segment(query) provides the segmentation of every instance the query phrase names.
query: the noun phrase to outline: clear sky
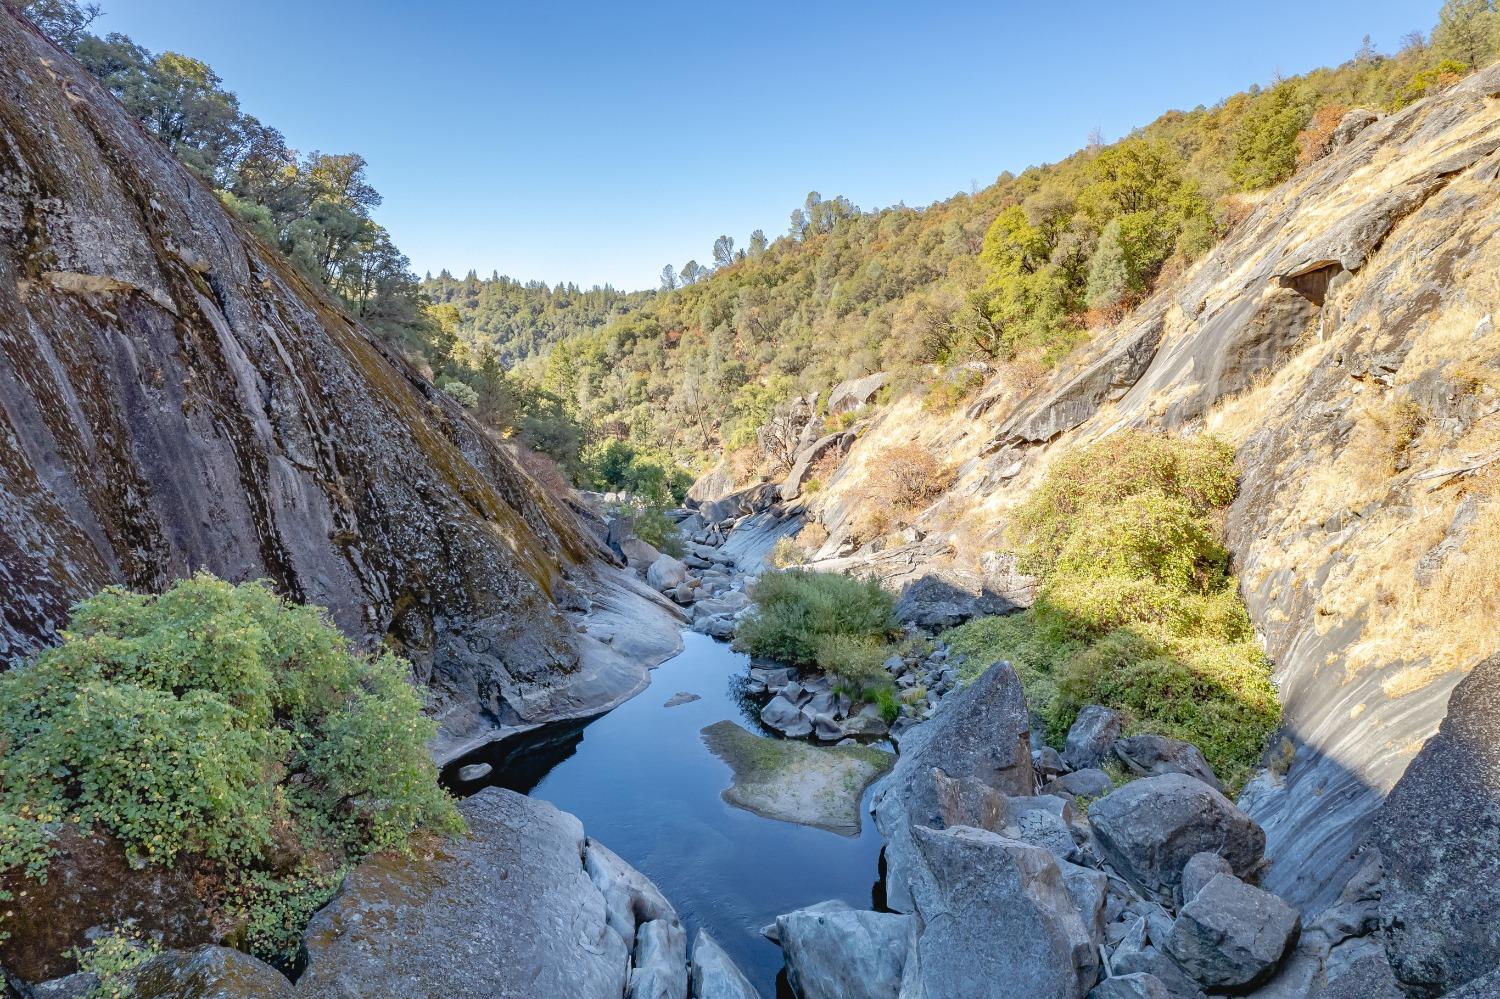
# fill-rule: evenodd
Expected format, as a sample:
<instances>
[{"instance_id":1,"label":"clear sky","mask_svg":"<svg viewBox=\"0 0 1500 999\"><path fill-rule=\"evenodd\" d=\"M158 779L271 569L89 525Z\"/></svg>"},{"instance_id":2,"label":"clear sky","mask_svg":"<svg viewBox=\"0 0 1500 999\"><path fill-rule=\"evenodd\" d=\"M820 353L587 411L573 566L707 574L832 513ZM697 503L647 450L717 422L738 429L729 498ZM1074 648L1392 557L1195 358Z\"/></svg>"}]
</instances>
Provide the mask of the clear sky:
<instances>
[{"instance_id":1,"label":"clear sky","mask_svg":"<svg viewBox=\"0 0 1500 999\"><path fill-rule=\"evenodd\" d=\"M1095 125L1111 140L1167 110L1211 103L1247 85L1351 58L1368 31L1381 51L1393 51L1404 33L1431 28L1438 0L1260 0L1256 2L952 2L563 3L395 2L391 0L104 0L103 31L122 31L153 50L173 49L209 61L249 112L282 130L295 148L362 152L385 203L376 214L419 272L441 268L629 288L654 286L663 263L708 262L714 237L727 232L742 246L755 227L775 238L809 190L844 195L865 209L897 203L923 205L1036 163L1054 161L1081 146Z\"/></svg>"}]
</instances>

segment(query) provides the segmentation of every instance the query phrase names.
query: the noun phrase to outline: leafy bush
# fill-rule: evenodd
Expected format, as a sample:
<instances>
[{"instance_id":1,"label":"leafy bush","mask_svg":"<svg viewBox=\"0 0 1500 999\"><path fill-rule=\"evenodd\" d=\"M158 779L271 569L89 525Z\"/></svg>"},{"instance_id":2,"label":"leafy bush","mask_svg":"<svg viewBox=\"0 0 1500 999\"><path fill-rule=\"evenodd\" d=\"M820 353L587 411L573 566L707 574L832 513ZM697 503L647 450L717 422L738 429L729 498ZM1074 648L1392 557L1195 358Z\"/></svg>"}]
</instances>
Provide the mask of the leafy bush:
<instances>
[{"instance_id":1,"label":"leafy bush","mask_svg":"<svg viewBox=\"0 0 1500 999\"><path fill-rule=\"evenodd\" d=\"M1154 731L1198 744L1225 784L1235 789L1248 775L1280 715L1270 672L1228 568L1229 557L1219 537L1218 512L1232 500L1235 488L1232 450L1211 438L1177 439L1130 431L1061 457L1014 517L1011 528L1022 566L1044 578L1036 606L1020 615L975 620L945 635L953 650L967 657L963 675L970 678L999 658L1013 662L1050 741L1059 744L1081 707L1096 702L1123 711L1131 731Z\"/></svg>"},{"instance_id":2,"label":"leafy bush","mask_svg":"<svg viewBox=\"0 0 1500 999\"><path fill-rule=\"evenodd\" d=\"M128 973L145 964L161 952L160 944L138 932L134 919L127 922L99 936L86 948L72 948L68 954L77 962L79 971L97 976L98 984L86 994L88 998L123 999L131 994L133 988L123 979Z\"/></svg>"},{"instance_id":3,"label":"leafy bush","mask_svg":"<svg viewBox=\"0 0 1500 999\"><path fill-rule=\"evenodd\" d=\"M170 864L182 853L201 854L227 873L266 869L274 853L277 871L340 865L374 851L401 846L420 827L454 831L462 826L453 804L439 786L424 745L434 732L403 661L390 654L359 656L316 608L288 605L261 582L234 586L201 573L154 597L112 587L77 606L63 642L23 667L0 676L0 742L9 748L0 761L0 869L23 865L35 876L44 876L48 855L46 827L64 821L99 827L116 836L137 861Z\"/></svg>"},{"instance_id":4,"label":"leafy bush","mask_svg":"<svg viewBox=\"0 0 1500 999\"><path fill-rule=\"evenodd\" d=\"M878 641L887 638L896 628L893 597L876 582L837 574L790 570L764 574L757 580L751 592L753 611L741 621L735 641L736 647L752 654L800 665L817 665L820 641L832 635L852 640Z\"/></svg>"},{"instance_id":5,"label":"leafy bush","mask_svg":"<svg viewBox=\"0 0 1500 999\"><path fill-rule=\"evenodd\" d=\"M654 501L628 512L632 518L636 535L659 551L678 557L685 551L678 525L667 516L664 506Z\"/></svg>"},{"instance_id":6,"label":"leafy bush","mask_svg":"<svg viewBox=\"0 0 1500 999\"><path fill-rule=\"evenodd\" d=\"M845 633L834 633L820 636L816 642L815 660L819 669L845 682L851 690L860 695L889 684L889 675L884 668L884 663L891 654L891 646L883 638Z\"/></svg>"}]
</instances>

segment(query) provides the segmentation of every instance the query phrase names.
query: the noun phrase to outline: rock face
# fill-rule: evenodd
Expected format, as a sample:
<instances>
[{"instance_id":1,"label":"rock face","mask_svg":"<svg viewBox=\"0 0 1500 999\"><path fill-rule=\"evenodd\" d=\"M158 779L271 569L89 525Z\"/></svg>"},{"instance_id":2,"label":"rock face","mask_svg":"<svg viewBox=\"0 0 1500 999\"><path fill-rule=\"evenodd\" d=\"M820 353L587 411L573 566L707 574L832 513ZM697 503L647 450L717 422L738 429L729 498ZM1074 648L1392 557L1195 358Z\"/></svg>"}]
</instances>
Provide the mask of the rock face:
<instances>
[{"instance_id":1,"label":"rock face","mask_svg":"<svg viewBox=\"0 0 1500 999\"><path fill-rule=\"evenodd\" d=\"M72 604L110 583L152 592L201 567L233 581L265 577L295 600L326 606L343 631L366 640L392 639L433 689L446 740L463 740L495 727L562 717L587 700L597 712L641 686L645 669L578 635L553 602L605 558L596 542L457 406L254 238L84 70L5 8L0 14L0 133L9 138L0 153L0 492L1 666L54 642Z\"/></svg>"},{"instance_id":2,"label":"rock face","mask_svg":"<svg viewBox=\"0 0 1500 999\"><path fill-rule=\"evenodd\" d=\"M305 935L309 964L298 986L298 995L346 999L374 995L433 997L481 995L519 999L548 995L617 999L625 994L632 958L665 974L668 965L686 975L685 939L673 913L649 882L587 839L579 822L546 802L491 787L461 803L470 834L419 858L373 857L357 867L333 901L314 918ZM680 943L681 955L661 956ZM656 929L638 933L637 922Z\"/></svg>"},{"instance_id":3,"label":"rock face","mask_svg":"<svg viewBox=\"0 0 1500 999\"><path fill-rule=\"evenodd\" d=\"M938 831L919 826L914 832L920 856L929 876L916 882L914 902L920 928L905 970L901 999L939 999L945 997L1008 994L1046 999L1077 999L1093 984L1098 972L1098 953L1051 853L983 830L960 826Z\"/></svg>"},{"instance_id":4,"label":"rock face","mask_svg":"<svg viewBox=\"0 0 1500 999\"><path fill-rule=\"evenodd\" d=\"M1262 858L1266 836L1257 824L1219 792L1200 781L1179 773L1135 780L1093 803L1088 816L1096 838L1103 852L1136 887L1170 902L1190 858L1201 852L1214 852L1223 857L1238 876L1250 875Z\"/></svg>"},{"instance_id":5,"label":"rock face","mask_svg":"<svg viewBox=\"0 0 1500 999\"><path fill-rule=\"evenodd\" d=\"M907 954L911 916L859 910L816 907L779 916L776 922L778 938L784 950L789 983L801 999L896 999L902 992L902 976Z\"/></svg>"},{"instance_id":6,"label":"rock face","mask_svg":"<svg viewBox=\"0 0 1500 999\"><path fill-rule=\"evenodd\" d=\"M1415 994L1433 995L1451 991L1500 965L1500 655L1484 661L1454 689L1440 731L1428 741L1377 813L1368 842L1380 850L1386 870L1379 908L1389 956L1397 978Z\"/></svg>"},{"instance_id":7,"label":"rock face","mask_svg":"<svg viewBox=\"0 0 1500 999\"><path fill-rule=\"evenodd\" d=\"M1030 720L1019 680L1009 663L995 663L975 681L951 696L934 718L912 730L902 743L902 752L892 773L882 782L873 803L877 826L886 840L888 906L898 911L910 911L912 902L907 881L919 871L913 853L912 827L941 827L943 819L933 774L934 768L955 779L970 778L1008 795L1031 795L1036 788L1030 749Z\"/></svg>"}]
</instances>

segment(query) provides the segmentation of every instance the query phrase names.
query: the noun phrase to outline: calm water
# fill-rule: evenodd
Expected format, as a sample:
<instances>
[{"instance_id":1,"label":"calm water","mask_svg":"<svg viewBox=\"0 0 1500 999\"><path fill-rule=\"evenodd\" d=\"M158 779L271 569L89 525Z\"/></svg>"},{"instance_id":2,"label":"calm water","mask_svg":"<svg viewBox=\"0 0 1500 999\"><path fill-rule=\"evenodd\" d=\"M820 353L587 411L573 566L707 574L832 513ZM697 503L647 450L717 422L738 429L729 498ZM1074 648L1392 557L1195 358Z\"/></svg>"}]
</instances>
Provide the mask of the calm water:
<instances>
[{"instance_id":1,"label":"calm water","mask_svg":"<svg viewBox=\"0 0 1500 999\"><path fill-rule=\"evenodd\" d=\"M876 903L880 839L865 807L861 835L852 837L763 818L725 804L719 794L730 784L731 769L707 751L698 733L706 726L728 718L764 735L753 706L738 694L748 660L720 642L689 631L683 652L654 670L650 688L632 700L593 721L544 730L471 755L448 768L483 760L496 768L484 783L453 788L470 794L489 782L545 799L581 818L587 832L647 875L661 888L686 923L690 939L703 926L727 949L767 999L776 996L782 953L758 932L778 914L834 897L864 909ZM700 700L668 709L662 704L680 690L700 695Z\"/></svg>"}]
</instances>

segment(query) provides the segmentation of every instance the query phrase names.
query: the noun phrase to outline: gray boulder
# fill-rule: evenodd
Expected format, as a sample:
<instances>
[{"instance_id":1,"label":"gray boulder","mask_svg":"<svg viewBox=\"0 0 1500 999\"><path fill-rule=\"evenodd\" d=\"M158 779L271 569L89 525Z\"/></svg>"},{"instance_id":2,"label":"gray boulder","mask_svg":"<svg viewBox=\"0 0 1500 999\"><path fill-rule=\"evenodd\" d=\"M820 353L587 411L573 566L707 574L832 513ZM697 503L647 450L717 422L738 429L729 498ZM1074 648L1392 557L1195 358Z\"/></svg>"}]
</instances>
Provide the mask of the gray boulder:
<instances>
[{"instance_id":1,"label":"gray boulder","mask_svg":"<svg viewBox=\"0 0 1500 999\"><path fill-rule=\"evenodd\" d=\"M568 996L572 999L618 999L625 994L638 906L665 904L642 876L634 888L622 883L607 898L588 871L588 853L595 852L577 819L546 802L499 788L488 788L460 803L470 833L414 858L376 854L350 873L337 897L314 917L304 937L308 966L298 984L298 996L344 999L351 996ZM617 868L617 858L597 853L592 866L601 872Z\"/></svg>"},{"instance_id":2,"label":"gray boulder","mask_svg":"<svg viewBox=\"0 0 1500 999\"><path fill-rule=\"evenodd\" d=\"M696 999L760 999L759 993L729 956L705 930L700 930L693 943L690 970L690 994Z\"/></svg>"},{"instance_id":3,"label":"gray boulder","mask_svg":"<svg viewBox=\"0 0 1500 999\"><path fill-rule=\"evenodd\" d=\"M1169 773L1182 773L1196 778L1221 792L1223 787L1198 748L1190 743L1164 736L1146 734L1122 738L1115 743L1113 749L1115 755L1131 773L1143 776L1156 776Z\"/></svg>"},{"instance_id":4,"label":"gray boulder","mask_svg":"<svg viewBox=\"0 0 1500 999\"><path fill-rule=\"evenodd\" d=\"M1107 759L1123 728L1123 719L1118 711L1099 705L1088 705L1081 709L1067 735L1062 757L1075 770L1096 766Z\"/></svg>"},{"instance_id":5,"label":"gray boulder","mask_svg":"<svg viewBox=\"0 0 1500 999\"><path fill-rule=\"evenodd\" d=\"M628 537L619 542L620 550L630 568L644 573L661 557L661 553L650 544L637 537Z\"/></svg>"},{"instance_id":6,"label":"gray boulder","mask_svg":"<svg viewBox=\"0 0 1500 999\"><path fill-rule=\"evenodd\" d=\"M687 999L688 991L687 943L685 930L675 917L670 919L655 919L642 923L637 929L633 962L626 999Z\"/></svg>"},{"instance_id":7,"label":"gray boulder","mask_svg":"<svg viewBox=\"0 0 1500 999\"><path fill-rule=\"evenodd\" d=\"M1059 866L1067 891L1097 951L1105 939L1105 920L1107 899L1109 894L1109 878L1103 871L1060 860Z\"/></svg>"},{"instance_id":8,"label":"gray boulder","mask_svg":"<svg viewBox=\"0 0 1500 999\"><path fill-rule=\"evenodd\" d=\"M1193 979L1211 991L1242 989L1268 979L1300 931L1300 914L1275 895L1245 883L1227 873L1215 876L1181 909L1166 942L1165 950Z\"/></svg>"},{"instance_id":9,"label":"gray boulder","mask_svg":"<svg viewBox=\"0 0 1500 999\"><path fill-rule=\"evenodd\" d=\"M82 972L38 984L25 994L35 999L92 999L99 996L129 996L135 999L291 999L296 993L291 983L280 972L250 955L223 946L202 945L190 950L166 950L137 967L111 977L108 986L103 986L97 974Z\"/></svg>"},{"instance_id":10,"label":"gray boulder","mask_svg":"<svg viewBox=\"0 0 1500 999\"><path fill-rule=\"evenodd\" d=\"M1001 662L993 665L974 682L950 695L943 707L930 721L906 731L901 742L901 755L891 774L881 784L873 805L877 826L886 841L888 906L897 911L911 911L912 901L908 881L923 869L915 859L910 829L914 826L939 827L944 823L933 778L934 767L954 779L972 778L1006 795L1031 795L1036 787L1029 745L1030 721L1021 685L1011 665Z\"/></svg>"},{"instance_id":11,"label":"gray boulder","mask_svg":"<svg viewBox=\"0 0 1500 999\"><path fill-rule=\"evenodd\" d=\"M788 981L801 999L896 999L900 991L911 925L911 916L852 909L799 910L777 917L777 930L785 957Z\"/></svg>"},{"instance_id":12,"label":"gray boulder","mask_svg":"<svg viewBox=\"0 0 1500 999\"><path fill-rule=\"evenodd\" d=\"M1079 999L1095 981L1099 969L1096 945L1075 906L1055 857L1049 852L971 826L937 830L918 826L913 830L921 860L929 876L914 882L915 907L920 926L907 963L900 999L949 999L953 997L1003 994L1042 999Z\"/></svg>"},{"instance_id":13,"label":"gray boulder","mask_svg":"<svg viewBox=\"0 0 1500 999\"><path fill-rule=\"evenodd\" d=\"M660 591L672 590L688 581L687 565L671 555L662 554L650 564L646 571L646 578L649 585Z\"/></svg>"},{"instance_id":14,"label":"gray boulder","mask_svg":"<svg viewBox=\"0 0 1500 999\"><path fill-rule=\"evenodd\" d=\"M1213 851L1226 859L1237 876L1247 876L1257 867L1265 851L1265 834L1261 827L1218 791L1199 780L1182 774L1173 773L1132 781L1090 805L1089 819L1096 841L1105 856L1136 887L1170 903L1181 881L1183 869L1194 854Z\"/></svg>"},{"instance_id":15,"label":"gray boulder","mask_svg":"<svg viewBox=\"0 0 1500 999\"><path fill-rule=\"evenodd\" d=\"M1064 774L1048 782L1043 789L1044 793L1055 794L1065 794L1076 797L1097 798L1112 793L1115 785L1107 773L1094 767L1089 767Z\"/></svg>"},{"instance_id":16,"label":"gray boulder","mask_svg":"<svg viewBox=\"0 0 1500 999\"><path fill-rule=\"evenodd\" d=\"M839 899L833 899L817 903L796 911L802 914L847 911L854 907ZM761 929L761 933L766 939L779 946L781 941L778 923L774 921Z\"/></svg>"},{"instance_id":17,"label":"gray boulder","mask_svg":"<svg viewBox=\"0 0 1500 999\"><path fill-rule=\"evenodd\" d=\"M1088 993L1088 999L1172 999L1171 994L1163 983L1154 975L1142 971L1132 974L1114 977L1105 980Z\"/></svg>"},{"instance_id":18,"label":"gray boulder","mask_svg":"<svg viewBox=\"0 0 1500 999\"><path fill-rule=\"evenodd\" d=\"M813 731L812 722L792 700L788 699L784 692L776 695L761 709L760 718L762 722L789 737L796 738L805 737Z\"/></svg>"},{"instance_id":19,"label":"gray boulder","mask_svg":"<svg viewBox=\"0 0 1500 999\"><path fill-rule=\"evenodd\" d=\"M1393 971L1409 993L1431 995L1446 993L1500 966L1500 655L1479 663L1452 691L1440 730L1426 742L1377 813L1368 840L1384 856L1385 880L1380 901L1380 918Z\"/></svg>"},{"instance_id":20,"label":"gray boulder","mask_svg":"<svg viewBox=\"0 0 1500 999\"><path fill-rule=\"evenodd\" d=\"M1189 902L1197 895L1206 884L1219 874L1234 874L1230 865L1220 854L1209 852L1201 852L1193 855L1184 866L1180 883L1180 899L1182 904Z\"/></svg>"}]
</instances>

